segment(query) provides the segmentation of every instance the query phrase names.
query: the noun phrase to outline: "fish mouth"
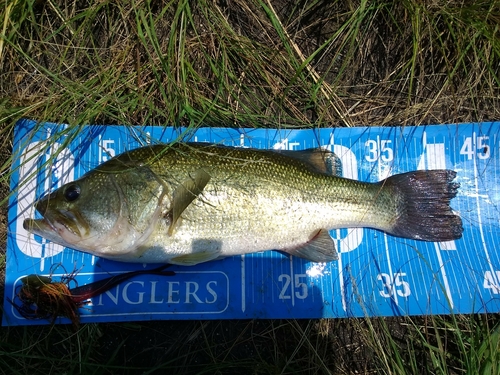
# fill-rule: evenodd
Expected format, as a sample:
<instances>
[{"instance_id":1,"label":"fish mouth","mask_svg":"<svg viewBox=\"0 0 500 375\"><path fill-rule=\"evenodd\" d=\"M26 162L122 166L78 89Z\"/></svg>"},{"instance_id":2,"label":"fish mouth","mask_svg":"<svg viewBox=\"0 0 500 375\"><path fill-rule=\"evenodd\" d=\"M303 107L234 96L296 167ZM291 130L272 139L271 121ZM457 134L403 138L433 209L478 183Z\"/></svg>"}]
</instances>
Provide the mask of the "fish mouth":
<instances>
[{"instance_id":1,"label":"fish mouth","mask_svg":"<svg viewBox=\"0 0 500 375\"><path fill-rule=\"evenodd\" d=\"M49 201L56 198L55 192L41 198L35 205L35 210L42 215L42 219L36 219L28 218L23 221L23 228L29 232L48 238L58 234L58 230L54 223L56 222L53 217L51 221L49 218ZM61 215L56 215L55 219L56 218Z\"/></svg>"},{"instance_id":2,"label":"fish mouth","mask_svg":"<svg viewBox=\"0 0 500 375\"><path fill-rule=\"evenodd\" d=\"M52 225L52 223L45 218L39 219L34 219L28 218L23 221L23 228L29 232L37 234L42 235L47 232L57 232L56 228Z\"/></svg>"},{"instance_id":3,"label":"fish mouth","mask_svg":"<svg viewBox=\"0 0 500 375\"><path fill-rule=\"evenodd\" d=\"M28 218L23 221L23 228L32 233L37 234L56 243L65 244L82 240L81 239L81 233L78 227L77 219L74 215L67 211L63 212L57 212L48 216L47 211L42 219L36 219Z\"/></svg>"}]
</instances>

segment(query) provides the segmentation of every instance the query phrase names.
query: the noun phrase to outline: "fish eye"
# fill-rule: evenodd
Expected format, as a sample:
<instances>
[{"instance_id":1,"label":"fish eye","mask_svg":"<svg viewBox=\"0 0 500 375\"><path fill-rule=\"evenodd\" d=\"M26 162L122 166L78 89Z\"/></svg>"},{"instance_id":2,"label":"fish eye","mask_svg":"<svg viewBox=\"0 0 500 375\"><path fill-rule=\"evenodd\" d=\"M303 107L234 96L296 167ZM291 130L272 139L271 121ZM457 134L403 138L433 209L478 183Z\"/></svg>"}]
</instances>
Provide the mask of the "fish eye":
<instances>
[{"instance_id":1,"label":"fish eye","mask_svg":"<svg viewBox=\"0 0 500 375\"><path fill-rule=\"evenodd\" d=\"M72 184L67 187L64 192L64 196L67 201L72 202L70 201L75 201L80 195L80 188L78 185L74 184Z\"/></svg>"}]
</instances>

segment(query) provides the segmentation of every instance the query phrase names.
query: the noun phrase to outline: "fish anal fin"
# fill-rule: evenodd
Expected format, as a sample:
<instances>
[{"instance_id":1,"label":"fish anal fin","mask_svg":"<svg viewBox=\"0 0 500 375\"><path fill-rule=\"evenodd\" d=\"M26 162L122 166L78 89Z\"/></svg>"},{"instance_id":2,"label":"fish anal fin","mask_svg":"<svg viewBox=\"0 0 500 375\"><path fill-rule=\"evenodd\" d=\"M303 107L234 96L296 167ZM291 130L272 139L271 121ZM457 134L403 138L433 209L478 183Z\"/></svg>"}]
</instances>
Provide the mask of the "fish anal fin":
<instances>
[{"instance_id":1,"label":"fish anal fin","mask_svg":"<svg viewBox=\"0 0 500 375\"><path fill-rule=\"evenodd\" d=\"M172 203L172 207L169 213L171 217L171 222L167 234L172 235L181 215L188 206L200 195L210 179L210 175L201 168L190 175L189 178L180 183L173 193Z\"/></svg>"},{"instance_id":2,"label":"fish anal fin","mask_svg":"<svg viewBox=\"0 0 500 375\"><path fill-rule=\"evenodd\" d=\"M291 255L306 259L315 262L329 262L334 260L338 260L338 256L334 242L329 233L326 229L320 229L307 243L293 248L284 249L285 252Z\"/></svg>"}]
</instances>

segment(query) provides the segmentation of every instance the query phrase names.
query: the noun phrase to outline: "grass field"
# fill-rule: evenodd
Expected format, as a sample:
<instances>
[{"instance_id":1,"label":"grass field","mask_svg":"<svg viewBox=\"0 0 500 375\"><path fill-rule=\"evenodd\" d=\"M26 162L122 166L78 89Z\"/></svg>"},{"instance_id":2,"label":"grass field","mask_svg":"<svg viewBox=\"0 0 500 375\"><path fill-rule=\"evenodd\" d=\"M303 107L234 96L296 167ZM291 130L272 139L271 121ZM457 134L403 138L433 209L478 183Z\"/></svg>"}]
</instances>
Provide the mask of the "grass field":
<instances>
[{"instance_id":1,"label":"grass field","mask_svg":"<svg viewBox=\"0 0 500 375\"><path fill-rule=\"evenodd\" d=\"M6 210L13 125L21 117L72 124L138 124L200 126L295 127L412 125L500 120L500 1L373 1L281 0L119 1L3 0L0 9L0 75L1 239L5 250ZM211 374L330 374L349 373L426 374L500 374L500 315L475 316L439 316L368 319L156 322L120 324L85 324L76 333L70 326L0 328L0 374L126 373ZM5 272L5 256L1 253L0 268Z\"/></svg>"}]
</instances>

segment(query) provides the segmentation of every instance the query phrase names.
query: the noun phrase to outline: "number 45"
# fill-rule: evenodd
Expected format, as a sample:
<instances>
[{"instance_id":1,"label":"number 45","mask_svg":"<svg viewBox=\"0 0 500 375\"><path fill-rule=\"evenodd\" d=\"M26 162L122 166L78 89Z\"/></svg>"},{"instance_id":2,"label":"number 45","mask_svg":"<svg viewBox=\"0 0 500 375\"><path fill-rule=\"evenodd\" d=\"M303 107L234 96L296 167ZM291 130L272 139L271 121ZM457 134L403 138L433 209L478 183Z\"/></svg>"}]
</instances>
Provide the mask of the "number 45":
<instances>
[{"instance_id":1,"label":"number 45","mask_svg":"<svg viewBox=\"0 0 500 375\"><path fill-rule=\"evenodd\" d=\"M488 145L489 136L482 136L476 137L476 133L473 133L473 136L465 138L464 142L460 150L460 154L466 156L468 160L472 160L476 154L479 159L488 159L490 156L490 149Z\"/></svg>"}]
</instances>

